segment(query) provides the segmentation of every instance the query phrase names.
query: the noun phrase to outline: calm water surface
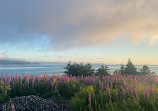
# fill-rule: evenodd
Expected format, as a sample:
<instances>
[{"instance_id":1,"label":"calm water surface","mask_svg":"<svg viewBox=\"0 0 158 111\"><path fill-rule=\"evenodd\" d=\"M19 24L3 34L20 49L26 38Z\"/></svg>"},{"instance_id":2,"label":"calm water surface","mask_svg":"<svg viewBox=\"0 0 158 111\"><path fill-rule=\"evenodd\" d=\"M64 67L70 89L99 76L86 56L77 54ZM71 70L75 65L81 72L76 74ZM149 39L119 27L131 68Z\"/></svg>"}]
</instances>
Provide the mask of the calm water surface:
<instances>
[{"instance_id":1,"label":"calm water surface","mask_svg":"<svg viewBox=\"0 0 158 111\"><path fill-rule=\"evenodd\" d=\"M0 72L4 74L8 73L7 74L9 75L18 73L16 74L23 74L25 73L38 75L47 74L64 74L65 69L63 68L67 66L65 65L68 63L50 63L52 64L48 64L32 65L0 65ZM109 68L111 73L116 70L119 70L120 66L121 65L108 65ZM158 75L158 65L149 65L150 68L152 72L156 72ZM94 64L92 65L94 69L98 69L101 65L102 64ZM139 69L143 66L139 65L137 66L135 66Z\"/></svg>"}]
</instances>

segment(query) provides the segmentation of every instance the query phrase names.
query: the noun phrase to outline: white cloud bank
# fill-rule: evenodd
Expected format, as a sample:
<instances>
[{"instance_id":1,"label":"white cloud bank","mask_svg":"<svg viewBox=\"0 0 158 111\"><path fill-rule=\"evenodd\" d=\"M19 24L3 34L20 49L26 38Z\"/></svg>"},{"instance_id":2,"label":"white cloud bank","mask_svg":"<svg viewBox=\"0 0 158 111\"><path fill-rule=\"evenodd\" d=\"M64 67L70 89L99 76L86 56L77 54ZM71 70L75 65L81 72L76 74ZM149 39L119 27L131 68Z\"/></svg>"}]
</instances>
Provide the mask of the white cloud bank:
<instances>
[{"instance_id":1,"label":"white cloud bank","mask_svg":"<svg viewBox=\"0 0 158 111\"><path fill-rule=\"evenodd\" d=\"M143 40L147 38L149 40L147 45L153 45L158 39L158 1L156 0L109 0L78 0L80 1L72 0L63 1L55 0L29 0L25 1L19 0L9 1L11 0L7 0L3 1L0 1L0 37L0 42L6 43L15 42L26 41L30 42L34 35L47 35L52 41L53 47L56 49L62 49L76 47L92 46L97 45L95 46L105 45L111 43L121 36L125 36L129 38L134 44L138 44Z\"/></svg>"}]
</instances>

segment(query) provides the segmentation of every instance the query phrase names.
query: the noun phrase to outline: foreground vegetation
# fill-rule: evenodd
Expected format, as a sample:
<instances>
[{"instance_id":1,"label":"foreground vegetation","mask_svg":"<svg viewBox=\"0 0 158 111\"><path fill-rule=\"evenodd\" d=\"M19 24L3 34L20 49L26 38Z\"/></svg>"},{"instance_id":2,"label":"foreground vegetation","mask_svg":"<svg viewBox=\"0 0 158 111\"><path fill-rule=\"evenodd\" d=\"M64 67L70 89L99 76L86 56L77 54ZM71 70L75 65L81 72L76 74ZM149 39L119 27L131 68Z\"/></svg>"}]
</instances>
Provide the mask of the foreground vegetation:
<instances>
[{"instance_id":1,"label":"foreground vegetation","mask_svg":"<svg viewBox=\"0 0 158 111\"><path fill-rule=\"evenodd\" d=\"M51 98L55 101L59 102L63 102L63 100L66 100L74 111L131 111L158 111L158 76L154 75L125 75L117 74L106 76L99 76L101 75L93 76L83 76L53 75L47 76L49 75L36 76L38 75L25 75L19 76L21 75L5 76L1 75L0 80L0 103L4 102L10 98L17 96L35 95L40 96L44 98Z\"/></svg>"}]
</instances>

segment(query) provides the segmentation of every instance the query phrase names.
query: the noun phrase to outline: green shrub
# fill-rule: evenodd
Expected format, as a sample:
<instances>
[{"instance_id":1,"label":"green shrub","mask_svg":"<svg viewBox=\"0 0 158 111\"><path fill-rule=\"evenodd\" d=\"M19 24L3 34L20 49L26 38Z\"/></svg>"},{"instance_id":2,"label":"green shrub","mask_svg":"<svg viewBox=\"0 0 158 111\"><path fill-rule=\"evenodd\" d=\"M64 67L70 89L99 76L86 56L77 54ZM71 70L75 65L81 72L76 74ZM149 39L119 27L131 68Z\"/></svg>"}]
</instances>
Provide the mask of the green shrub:
<instances>
[{"instance_id":1,"label":"green shrub","mask_svg":"<svg viewBox=\"0 0 158 111\"><path fill-rule=\"evenodd\" d=\"M72 73L72 76L83 76L81 75L85 76L92 75L94 74L94 70L91 65L92 64L85 64L85 65L81 63L79 64L75 63L71 64L70 61L65 68L66 69L65 73L68 75L71 75Z\"/></svg>"},{"instance_id":2,"label":"green shrub","mask_svg":"<svg viewBox=\"0 0 158 111\"><path fill-rule=\"evenodd\" d=\"M16 85L15 83L13 87L12 85L11 91L11 95L10 93L11 97L21 96L34 95L35 93L35 92L32 87L30 87L27 85L23 83L24 84L21 84L17 83Z\"/></svg>"},{"instance_id":3,"label":"green shrub","mask_svg":"<svg viewBox=\"0 0 158 111\"><path fill-rule=\"evenodd\" d=\"M72 82L66 83L68 82L63 82L61 83L60 83L58 87L59 93L60 95L68 99L69 99L74 96L74 95L77 91L79 89L78 86L79 88L79 83Z\"/></svg>"},{"instance_id":4,"label":"green shrub","mask_svg":"<svg viewBox=\"0 0 158 111\"><path fill-rule=\"evenodd\" d=\"M81 111L88 110L88 103L89 105L88 98L88 94L90 93L92 98L91 101L93 98L94 94L94 90L93 86L87 86L89 87L81 88L80 92L76 93L77 94L73 97L72 98L70 102L70 105L74 111Z\"/></svg>"},{"instance_id":5,"label":"green shrub","mask_svg":"<svg viewBox=\"0 0 158 111\"><path fill-rule=\"evenodd\" d=\"M39 83L38 83L33 87L36 93L36 95L41 96L46 93L51 92L52 92L52 88L49 83L43 84L45 83L41 82Z\"/></svg>"},{"instance_id":6,"label":"green shrub","mask_svg":"<svg viewBox=\"0 0 158 111\"><path fill-rule=\"evenodd\" d=\"M0 103L5 101L5 100L9 99L8 92L9 90L10 92L10 87L8 86L7 85L4 81L1 81L0 84Z\"/></svg>"}]
</instances>

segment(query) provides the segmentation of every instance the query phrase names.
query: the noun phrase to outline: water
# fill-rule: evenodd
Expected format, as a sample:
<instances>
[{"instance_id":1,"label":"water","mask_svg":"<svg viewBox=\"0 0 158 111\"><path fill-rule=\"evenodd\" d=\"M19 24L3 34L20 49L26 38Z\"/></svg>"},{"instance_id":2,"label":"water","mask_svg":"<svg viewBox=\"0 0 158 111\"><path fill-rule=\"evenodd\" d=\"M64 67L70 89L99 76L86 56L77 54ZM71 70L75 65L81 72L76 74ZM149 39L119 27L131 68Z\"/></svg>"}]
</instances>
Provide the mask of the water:
<instances>
[{"instance_id":1,"label":"water","mask_svg":"<svg viewBox=\"0 0 158 111\"><path fill-rule=\"evenodd\" d=\"M63 68L67 66L65 65L68 63L50 63L48 64L32 65L0 65L0 73L6 74L7 73L8 75L17 74L15 73L20 74L27 74L25 73L30 74L40 75L45 74L64 74L65 69ZM108 65L109 68L111 73L116 70L119 70L120 69L120 65ZM157 75L158 73L158 65L149 65L149 67L151 70L151 71L156 73ZM92 64L92 65L94 69L98 69L101 65L102 64ZM143 67L140 65L135 66L139 69Z\"/></svg>"}]
</instances>

